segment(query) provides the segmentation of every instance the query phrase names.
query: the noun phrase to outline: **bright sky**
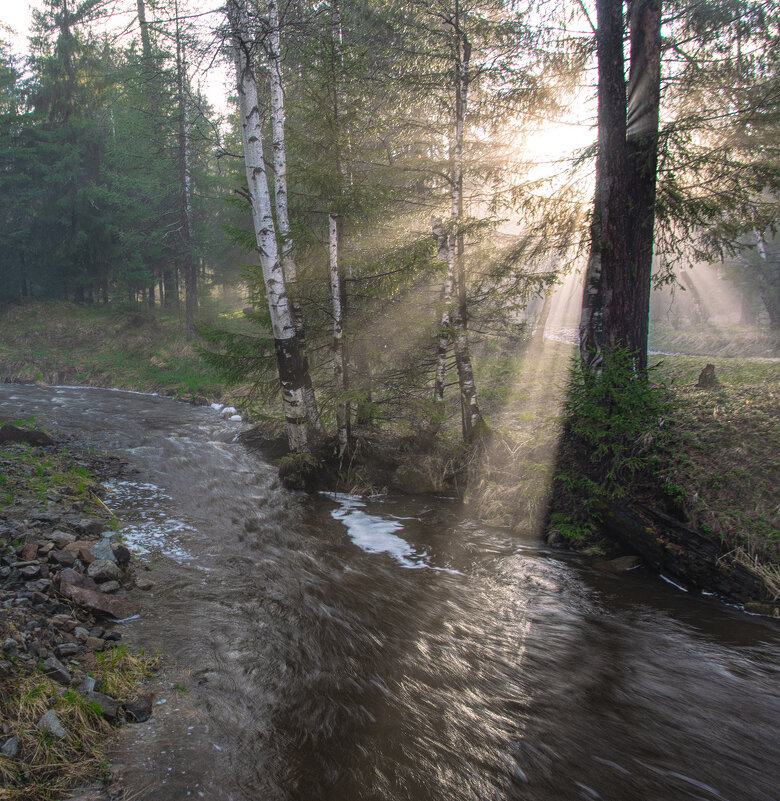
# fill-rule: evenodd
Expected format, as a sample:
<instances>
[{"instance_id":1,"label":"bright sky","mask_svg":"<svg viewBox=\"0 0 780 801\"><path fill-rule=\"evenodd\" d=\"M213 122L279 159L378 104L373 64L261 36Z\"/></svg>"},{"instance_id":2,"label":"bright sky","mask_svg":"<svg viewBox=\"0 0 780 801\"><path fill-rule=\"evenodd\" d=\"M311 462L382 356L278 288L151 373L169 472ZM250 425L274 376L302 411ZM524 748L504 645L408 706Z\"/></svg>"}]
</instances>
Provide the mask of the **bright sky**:
<instances>
[{"instance_id":1,"label":"bright sky","mask_svg":"<svg viewBox=\"0 0 780 801\"><path fill-rule=\"evenodd\" d=\"M194 83L200 86L214 108L221 114L227 111L227 98L233 91L233 80L227 67L214 59L213 54L201 64L191 64L190 74ZM16 54L21 55L27 52L33 8L42 8L43 0L0 0L0 23L13 29L16 35L8 37ZM191 19L206 38L220 18L216 11L220 5L220 0L180 0L180 14L184 14L184 8L196 9ZM105 24L107 30L123 32L125 36L137 35L136 8L135 0L115 0L114 6L119 10L129 9L125 12L111 15ZM154 12L147 9L147 18L152 20Z\"/></svg>"}]
</instances>

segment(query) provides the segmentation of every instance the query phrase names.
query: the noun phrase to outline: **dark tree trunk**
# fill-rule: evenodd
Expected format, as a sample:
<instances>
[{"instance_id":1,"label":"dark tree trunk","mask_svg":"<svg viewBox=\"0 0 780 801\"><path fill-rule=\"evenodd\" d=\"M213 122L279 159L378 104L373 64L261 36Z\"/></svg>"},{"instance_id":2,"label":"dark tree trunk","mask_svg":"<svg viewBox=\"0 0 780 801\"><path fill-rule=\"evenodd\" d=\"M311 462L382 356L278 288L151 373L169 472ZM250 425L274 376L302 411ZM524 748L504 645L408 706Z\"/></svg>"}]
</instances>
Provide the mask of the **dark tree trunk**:
<instances>
[{"instance_id":1,"label":"dark tree trunk","mask_svg":"<svg viewBox=\"0 0 780 801\"><path fill-rule=\"evenodd\" d=\"M623 50L624 27L623 4L621 0L597 0L598 108L598 135L597 180L591 238L591 252L586 276L580 332L580 351L584 365L590 370L598 370L604 355L622 346L634 355L636 370L646 370L650 287L657 160L657 145L660 74L660 0L633 0L630 11L631 55L629 91L626 87Z\"/></svg>"},{"instance_id":2,"label":"dark tree trunk","mask_svg":"<svg viewBox=\"0 0 780 801\"><path fill-rule=\"evenodd\" d=\"M627 229L630 250L628 266L633 274L633 290L629 296L629 318L625 344L636 356L636 368L644 372L647 368L647 351L655 211L660 93L661 17L661 0L632 0L629 13L630 45L630 68L627 117L627 149L628 187L630 219Z\"/></svg>"}]
</instances>

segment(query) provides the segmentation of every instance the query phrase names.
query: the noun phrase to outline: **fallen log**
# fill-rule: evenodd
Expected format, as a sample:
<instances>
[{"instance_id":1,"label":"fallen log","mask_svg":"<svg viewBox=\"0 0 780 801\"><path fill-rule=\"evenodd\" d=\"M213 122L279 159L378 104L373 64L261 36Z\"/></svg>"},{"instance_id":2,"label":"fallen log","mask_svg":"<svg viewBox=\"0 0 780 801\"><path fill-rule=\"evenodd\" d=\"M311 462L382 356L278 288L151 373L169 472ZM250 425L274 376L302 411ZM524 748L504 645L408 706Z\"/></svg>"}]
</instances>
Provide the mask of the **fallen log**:
<instances>
[{"instance_id":1,"label":"fallen log","mask_svg":"<svg viewBox=\"0 0 780 801\"><path fill-rule=\"evenodd\" d=\"M740 603L769 600L768 591L760 577L732 555L722 552L717 542L661 512L638 502L626 503L604 502L598 510L605 533L640 555L648 564L661 573L693 590L713 592L726 601Z\"/></svg>"}]
</instances>

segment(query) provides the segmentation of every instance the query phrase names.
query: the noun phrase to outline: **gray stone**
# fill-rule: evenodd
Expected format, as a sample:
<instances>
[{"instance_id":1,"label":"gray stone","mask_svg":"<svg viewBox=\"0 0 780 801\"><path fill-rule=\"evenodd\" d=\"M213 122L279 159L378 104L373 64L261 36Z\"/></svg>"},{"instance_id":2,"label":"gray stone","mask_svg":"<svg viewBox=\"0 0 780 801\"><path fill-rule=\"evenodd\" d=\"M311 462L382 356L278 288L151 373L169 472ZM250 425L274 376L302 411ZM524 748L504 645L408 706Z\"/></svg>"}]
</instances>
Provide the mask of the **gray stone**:
<instances>
[{"instance_id":1,"label":"gray stone","mask_svg":"<svg viewBox=\"0 0 780 801\"><path fill-rule=\"evenodd\" d=\"M99 588L101 592L108 593L114 593L118 591L121 586L119 582L115 580L111 580L101 584Z\"/></svg>"},{"instance_id":2,"label":"gray stone","mask_svg":"<svg viewBox=\"0 0 780 801\"><path fill-rule=\"evenodd\" d=\"M128 602L121 598L82 587L75 586L69 583L60 583L60 593L78 605L85 608L94 613L109 616L116 619L124 619L130 617L135 613L134 609Z\"/></svg>"},{"instance_id":3,"label":"gray stone","mask_svg":"<svg viewBox=\"0 0 780 801\"><path fill-rule=\"evenodd\" d=\"M103 520L89 518L85 518L76 523L76 528L80 531L89 536L99 536L104 530L105 526Z\"/></svg>"},{"instance_id":4,"label":"gray stone","mask_svg":"<svg viewBox=\"0 0 780 801\"><path fill-rule=\"evenodd\" d=\"M137 578L135 583L138 588L143 591L151 590L154 586L153 582L148 579L144 578Z\"/></svg>"},{"instance_id":5,"label":"gray stone","mask_svg":"<svg viewBox=\"0 0 780 801\"><path fill-rule=\"evenodd\" d=\"M4 653L7 657L14 657L18 656L18 643L13 638L9 637L3 641L2 645L2 649Z\"/></svg>"},{"instance_id":6,"label":"gray stone","mask_svg":"<svg viewBox=\"0 0 780 801\"><path fill-rule=\"evenodd\" d=\"M113 563L117 563L117 558L115 555L109 538L104 537L90 547L89 551L95 560L105 560Z\"/></svg>"},{"instance_id":7,"label":"gray stone","mask_svg":"<svg viewBox=\"0 0 780 801\"><path fill-rule=\"evenodd\" d=\"M50 562L56 563L64 567L72 568L74 565L76 560L74 554L65 550L52 550L48 557Z\"/></svg>"},{"instance_id":8,"label":"gray stone","mask_svg":"<svg viewBox=\"0 0 780 801\"><path fill-rule=\"evenodd\" d=\"M81 682L78 688L79 691L84 694L87 694L95 690L96 682L95 678L90 676L85 676Z\"/></svg>"},{"instance_id":9,"label":"gray stone","mask_svg":"<svg viewBox=\"0 0 780 801\"><path fill-rule=\"evenodd\" d=\"M18 752L19 744L18 738L16 736L12 736L0 746L0 752L6 756L12 758L16 757Z\"/></svg>"},{"instance_id":10,"label":"gray stone","mask_svg":"<svg viewBox=\"0 0 780 801\"><path fill-rule=\"evenodd\" d=\"M67 735L66 731L59 720L54 710L50 709L38 721L37 726L40 730L44 731L60 739L64 739Z\"/></svg>"},{"instance_id":11,"label":"gray stone","mask_svg":"<svg viewBox=\"0 0 780 801\"><path fill-rule=\"evenodd\" d=\"M122 572L116 562L101 558L97 558L88 568L87 575L99 584L108 581L118 581L122 576Z\"/></svg>"},{"instance_id":12,"label":"gray stone","mask_svg":"<svg viewBox=\"0 0 780 801\"><path fill-rule=\"evenodd\" d=\"M87 699L98 704L104 717L108 720L114 721L118 714L121 704L117 701L109 696L95 691L91 691L86 694Z\"/></svg>"},{"instance_id":13,"label":"gray stone","mask_svg":"<svg viewBox=\"0 0 780 801\"><path fill-rule=\"evenodd\" d=\"M48 538L54 543L57 548L62 549L68 544L74 542L76 539L75 535L69 532L65 532L60 530L56 530L50 534Z\"/></svg>"},{"instance_id":14,"label":"gray stone","mask_svg":"<svg viewBox=\"0 0 780 801\"><path fill-rule=\"evenodd\" d=\"M44 661L43 666L43 671L48 677L61 684L67 686L71 680L71 674L67 669L56 657L52 656Z\"/></svg>"},{"instance_id":15,"label":"gray stone","mask_svg":"<svg viewBox=\"0 0 780 801\"><path fill-rule=\"evenodd\" d=\"M55 654L60 659L66 659L79 653L80 649L79 644L72 642L66 642L55 647Z\"/></svg>"},{"instance_id":16,"label":"gray stone","mask_svg":"<svg viewBox=\"0 0 780 801\"><path fill-rule=\"evenodd\" d=\"M74 635L79 642L85 642L89 636L88 630L78 625L74 630Z\"/></svg>"},{"instance_id":17,"label":"gray stone","mask_svg":"<svg viewBox=\"0 0 780 801\"><path fill-rule=\"evenodd\" d=\"M20 568L20 573L22 577L25 581L28 581L36 579L41 575L41 566L38 564L34 565L31 565Z\"/></svg>"}]
</instances>

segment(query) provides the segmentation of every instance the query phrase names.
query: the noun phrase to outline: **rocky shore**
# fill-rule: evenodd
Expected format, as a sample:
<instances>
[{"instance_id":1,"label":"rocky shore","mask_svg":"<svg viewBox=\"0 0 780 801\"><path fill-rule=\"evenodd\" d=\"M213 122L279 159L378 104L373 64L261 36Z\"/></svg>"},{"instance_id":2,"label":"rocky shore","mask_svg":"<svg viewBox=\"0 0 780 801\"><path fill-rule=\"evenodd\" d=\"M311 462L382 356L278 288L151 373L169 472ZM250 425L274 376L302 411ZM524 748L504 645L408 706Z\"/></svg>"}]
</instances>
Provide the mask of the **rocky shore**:
<instances>
[{"instance_id":1,"label":"rocky shore","mask_svg":"<svg viewBox=\"0 0 780 801\"><path fill-rule=\"evenodd\" d=\"M149 582L135 574L129 550L123 545L116 531L118 523L102 500L103 481L120 476L124 467L117 458L81 452L76 443L56 443L43 432L6 425L0 429L0 799L58 799L67 788L94 779L101 768L100 744L109 738L113 727L123 721L145 721L151 714L152 698L139 692L137 681L150 671L152 660L131 653L122 645L121 621L136 614L129 594L134 588L148 589Z\"/></svg>"}]
</instances>

